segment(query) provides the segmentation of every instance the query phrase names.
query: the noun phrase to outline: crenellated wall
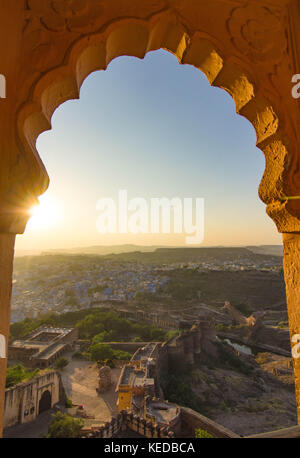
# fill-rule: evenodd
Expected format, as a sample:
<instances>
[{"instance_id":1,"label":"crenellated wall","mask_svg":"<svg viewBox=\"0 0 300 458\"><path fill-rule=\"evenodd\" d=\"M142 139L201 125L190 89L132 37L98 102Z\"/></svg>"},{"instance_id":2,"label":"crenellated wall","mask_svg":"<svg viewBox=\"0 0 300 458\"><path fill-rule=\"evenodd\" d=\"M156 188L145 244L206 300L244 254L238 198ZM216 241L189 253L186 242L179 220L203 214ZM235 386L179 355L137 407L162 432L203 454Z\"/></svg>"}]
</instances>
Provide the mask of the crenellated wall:
<instances>
[{"instance_id":1,"label":"crenellated wall","mask_svg":"<svg viewBox=\"0 0 300 458\"><path fill-rule=\"evenodd\" d=\"M92 425L91 427L83 428L81 437L90 438L109 438L121 436L127 428L143 436L149 438L170 438L175 437L174 432L168 427L159 426L149 419L145 419L126 411L122 411L114 418L109 422L107 422L103 425Z\"/></svg>"},{"instance_id":2,"label":"crenellated wall","mask_svg":"<svg viewBox=\"0 0 300 458\"><path fill-rule=\"evenodd\" d=\"M216 331L214 321L203 321L205 320L196 322L189 330L184 331L178 336L174 337L164 344L165 347L163 356L164 360L164 365L159 362L161 355L162 347L158 354L158 363L159 370L166 372L179 373L185 370L188 365L193 364L201 357L201 353L210 351L212 344L216 339ZM165 352L167 355L167 364L165 364L166 357Z\"/></svg>"}]
</instances>

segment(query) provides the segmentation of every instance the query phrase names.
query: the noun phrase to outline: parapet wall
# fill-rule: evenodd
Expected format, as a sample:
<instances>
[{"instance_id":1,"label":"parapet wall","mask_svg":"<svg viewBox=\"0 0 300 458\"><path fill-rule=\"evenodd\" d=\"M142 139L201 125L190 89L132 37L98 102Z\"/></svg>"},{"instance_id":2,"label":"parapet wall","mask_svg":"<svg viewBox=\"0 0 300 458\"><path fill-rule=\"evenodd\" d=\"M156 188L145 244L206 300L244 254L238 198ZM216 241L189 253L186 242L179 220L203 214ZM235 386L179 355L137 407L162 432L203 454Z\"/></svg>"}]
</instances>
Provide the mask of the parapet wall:
<instances>
[{"instance_id":1,"label":"parapet wall","mask_svg":"<svg viewBox=\"0 0 300 458\"><path fill-rule=\"evenodd\" d=\"M170 438L175 437L174 432L168 427L162 427L157 425L149 419L147 420L127 411L123 411L119 413L117 417L101 426L97 425L93 425L90 427L82 429L81 437L90 438L108 438L117 437L123 433L127 429L134 431L142 436L149 438Z\"/></svg>"},{"instance_id":2,"label":"parapet wall","mask_svg":"<svg viewBox=\"0 0 300 458\"><path fill-rule=\"evenodd\" d=\"M175 433L170 426L159 426L150 418L145 419L126 411L122 411L117 417L102 425L93 425L82 429L81 438L111 438L120 436L127 429L134 431L140 435L149 438L168 438L181 437L181 432ZM180 430L184 433L184 437L195 437L195 430L200 429L204 430L211 434L214 438L239 438L240 436L227 429L206 417L188 408L180 407Z\"/></svg>"},{"instance_id":3,"label":"parapet wall","mask_svg":"<svg viewBox=\"0 0 300 458\"><path fill-rule=\"evenodd\" d=\"M185 407L181 407L181 426L185 433L185 435L190 433L191 437L195 436L195 429L201 429L206 431L216 438L236 438L241 437L236 434L215 422L195 411L191 409Z\"/></svg>"}]
</instances>

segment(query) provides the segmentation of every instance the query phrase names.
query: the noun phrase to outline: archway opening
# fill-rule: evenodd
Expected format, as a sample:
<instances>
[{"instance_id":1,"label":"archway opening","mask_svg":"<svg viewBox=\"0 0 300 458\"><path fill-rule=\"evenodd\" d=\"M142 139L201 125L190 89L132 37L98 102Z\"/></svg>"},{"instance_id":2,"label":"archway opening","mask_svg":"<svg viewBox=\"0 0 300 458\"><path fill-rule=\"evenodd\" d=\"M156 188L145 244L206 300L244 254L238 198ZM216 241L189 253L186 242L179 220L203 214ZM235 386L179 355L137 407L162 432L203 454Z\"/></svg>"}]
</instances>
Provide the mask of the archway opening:
<instances>
[{"instance_id":1,"label":"archway opening","mask_svg":"<svg viewBox=\"0 0 300 458\"><path fill-rule=\"evenodd\" d=\"M44 412L50 409L51 409L51 394L49 390L45 390L47 391L44 391L39 402L39 410L38 408L39 415Z\"/></svg>"},{"instance_id":2,"label":"archway opening","mask_svg":"<svg viewBox=\"0 0 300 458\"><path fill-rule=\"evenodd\" d=\"M180 182L180 195L204 197L208 203L207 228L205 245L224 245L281 244L280 236L274 229L274 224L265 215L265 208L257 197L257 189L265 168L265 158L255 146L257 135L245 119L234 114L235 109L233 99L223 91L208 84L204 75L191 66L179 66L176 59L165 50L147 54L143 62L134 58L121 57L113 61L105 72L96 72L91 75L82 89L80 104L71 101L58 108L52 121L56 134L56 140L50 131L39 138L39 148L52 180L51 191L58 187L63 193L47 192L41 199L42 204L30 221L25 236L17 238L17 250L30 232L41 235L50 227L52 232L52 248L58 247L55 223L61 224L63 213L72 207L72 214L68 216L70 225L64 229L65 243L69 238L69 248L87 244L83 240L71 241L72 228L82 225L82 233L87 232L87 224L95 229L94 221L89 218L90 210L81 217L86 205L82 197L89 187L90 208L101 197L117 196L118 190L125 186L133 197L139 195L158 196L156 188L160 185L160 195L175 196ZM82 119L80 107L84 104L85 110L92 101L91 93L95 102L86 120ZM139 236L131 239L125 238L123 243L144 244L137 240ZM164 186L164 179L168 174L174 186ZM104 244L116 243L117 237L106 238ZM67 180L79 183L68 191ZM56 159L59 154L61 171L57 174ZM183 239L177 238L172 244L183 245ZM73 167L70 167L69 154L73 156ZM134 173L137 183L130 187ZM37 246L37 239L33 238L33 248ZM94 233L92 244L98 243ZM161 244L153 237L153 245ZM221 228L221 221L226 222L226 227ZM238 237L238 231L243 232L244 237ZM124 85L120 82L124 71ZM260 231L261 238L257 241L256 236ZM80 179L89 175L89 180ZM187 186L187 175L191 180ZM86 156L81 153L88 149Z\"/></svg>"},{"instance_id":3,"label":"archway opening","mask_svg":"<svg viewBox=\"0 0 300 458\"><path fill-rule=\"evenodd\" d=\"M158 179L160 172L154 168L151 169L151 161L146 161L146 155L144 155L141 160L141 155L133 155L133 160L131 159L130 154L130 149L132 149L132 146L125 146L124 138L125 138L126 129L124 129L123 133L124 134L120 136L122 140L122 147L118 153L115 148L113 148L110 146L113 141L116 130L115 125L122 125L122 121L119 117L118 121L114 120L115 112L110 111L110 104L106 105L106 110L105 115L110 118L111 125L115 126L110 130L110 137L105 141L103 137L104 131L105 130L103 126L105 119L101 117L101 129L102 137L100 141L99 137L92 139L89 137L88 142L85 138L85 144L80 145L81 151L85 151L85 159L84 163L80 161L80 154L78 150L72 159L72 164L73 168L77 161L82 166L78 170L74 175L75 180L73 181L77 186L80 181L80 174L84 171L86 166L94 172L94 176L89 175L89 182L82 186L79 187L79 193L82 193L82 189L85 187L92 186L93 181L97 184L101 183L101 187L110 190L115 193L118 188L108 188L108 182L107 177L116 176L117 178L116 182L120 187L120 183L124 182L131 185L133 181L130 181L130 174L126 175L127 170L134 167L140 161L145 161L147 167L142 166L144 165L139 164L139 168L137 174L139 179L138 184L143 187L148 182L153 182L153 186L147 190L147 194L151 196L151 192L157 197L157 186L159 182L162 187L160 194L167 193L169 197L175 196L178 191L179 186L179 182L181 186L182 182L180 176L184 169L187 176L185 186L185 192L187 192L189 196L192 188L190 183L194 183L195 187L194 189L199 189L199 182L197 182L197 175L199 177L199 169L202 173L201 178L205 181L205 185L208 186L213 183L215 188L213 195L213 200L215 201L222 200L218 208L215 208L214 213L216 217L215 221L215 225L219 224L218 223L218 216L222 215L222 218L225 219L227 210L229 211L230 204L232 205L233 202L241 202L240 210L244 209L243 210L243 216L238 215L238 209L231 209L230 217L228 219L228 224L227 229L223 229L223 234L228 233L232 236L232 231L238 227L242 224L244 224L245 234L253 234L256 229L256 225L249 216L249 210L252 206L247 204L245 200L247 194L246 190L249 183L246 183L251 165L251 161L247 162L247 167L243 166L245 159L245 157L241 160L238 153L238 144L231 144L235 149L234 158L231 163L231 167L228 167L227 172L233 171L238 161L240 161L240 173L235 176L236 170L230 175L230 179L226 179L222 180L222 174L224 175L220 166L220 162L218 162L218 155L216 154L212 163L209 177L205 177L205 171L199 168L199 163L186 164L190 166L185 168L186 165L182 157L187 158L188 156L188 162L196 155L197 145L192 145L191 150L195 153L191 155L191 151L185 151L185 145L188 145L188 142L191 130L193 131L193 135L197 138L195 134L197 129L196 124L197 124L199 130L199 123L197 118L197 114L194 114L195 125L194 125L192 129L185 123L184 116L182 113L182 106L179 102L177 105L178 106L172 105L171 111L179 114L176 124L172 125L172 129L171 131L176 138L172 145L172 149L176 150L176 142L181 148L181 153L184 152L185 156L182 154L181 158L180 160L180 155L176 155L176 160L173 162L170 155L164 160L160 150L157 147L157 152L152 145L152 151L154 152L152 157L159 161L163 162L165 168L161 170L161 175L160 179ZM70 235L73 233L74 229L84 218L82 217L81 208L85 207L84 210L85 213L87 209L82 200L79 194L76 195L76 199L74 199L74 193L76 193L75 185L71 186L68 186L69 194L71 200L75 200L77 208L77 213L75 212L77 219L72 221L72 223L68 227L68 243L70 243ZM147 136L147 130L151 132L150 136L153 136L155 139L155 129L145 129L143 130L141 125L139 125L139 129L143 132L139 139L139 133L137 128L136 130L132 124L129 130L127 127L128 132L132 132L131 136L135 141L135 149L139 151L139 148L147 146L149 148L148 142L150 144L149 133ZM107 164L104 163L103 156L101 160L102 161L99 165L99 169L104 168L104 172L102 172L100 179L97 175L98 167L95 167L96 162L95 152L96 154L96 147L89 157L89 153L86 149L92 144L96 145L97 143L102 145L102 154L106 155L105 147L109 151ZM227 113L223 117L223 124L220 116L218 120L218 125L217 130L221 140L218 146L215 147L215 153L221 150L222 146L222 141L226 138L230 140L228 133L229 129L226 128ZM70 164L70 157L65 156L63 156L64 152L62 148L61 153L60 153L54 144L51 149L54 153L56 149L60 157L60 161L61 167L65 167L61 174L64 178L62 179L66 180L66 176L68 176L67 167L69 171L69 174L71 169ZM241 133L247 123L242 118L238 118L239 120L239 128L234 131L235 135L233 136L235 140ZM76 116L78 116L77 120L79 120L82 124L82 113L75 114L75 107L76 103L71 102L70 104L74 109L73 113L69 112L68 117L73 116L76 123ZM235 244L243 246L254 243L252 242L246 243L246 239L238 242L234 243L234 238L232 238L225 243L229 246ZM252 189L257 189L257 184L262 173L263 169L263 165L261 162L261 169L254 179L253 175L249 181L256 181ZM173 182L171 190L166 188L163 180L163 176L168 177L172 176L172 182ZM135 196L139 196L145 192L140 190L136 184L130 191ZM253 145L255 142L255 135L251 127L248 130L249 137ZM276 234L272 222L267 219L264 214L263 215L264 211L261 206L261 216L268 221L270 229L272 225L272 230L274 234ZM229 196L227 199L229 201L229 205L227 206L226 198L224 196L224 189L226 186L228 191L230 191ZM167 119L167 110L170 110L171 105L167 103L165 106L165 112L161 112ZM128 152L126 156L126 160L122 163L122 152L124 152L124 148L127 148ZM213 117L212 110L206 109L206 117L213 119ZM160 137L156 138L157 144L162 143L163 137L163 132L160 132ZM230 108L232 112L234 111L233 102L229 98L224 92L224 96L229 100L231 105ZM61 119L57 122L66 129L68 125ZM149 120L150 119L146 118L146 113L143 111L141 114L140 119L147 119L146 125ZM114 65L118 65L118 61L116 61L109 68L105 74L112 76L109 73L111 67L112 69ZM222 238L219 238L217 242L210 244L213 245L222 245ZM223 153L223 158L224 162L230 161L229 156L225 157L227 153ZM96 74L92 75L88 81L93 82L94 78L96 83ZM48 163L46 158L49 153L48 148L45 148L45 162ZM176 88L182 97L180 83ZM204 164L205 160L208 156L207 154L203 154L202 158ZM98 119L94 112L91 118L92 120ZM51 173L51 166L48 165L48 170L50 170L50 176L55 174L55 172ZM174 162L178 168L176 173L174 173ZM125 111L126 112L129 103L124 103ZM62 109L57 111L56 116L59 117L61 112ZM52 272L50 273L55 273L56 266L52 266ZM197 73L197 78L200 78L199 72L196 72L196 70L190 69ZM107 194L107 190L105 190L105 197L111 196L111 194ZM57 244L57 233L54 234L55 241ZM110 285L106 285L107 287L104 291L111 289ZM186 70L190 67L182 67L182 71ZM254 151L254 154L260 153L253 147ZM126 118L124 115L123 124L126 124ZM244 192L238 191L237 193L237 189L241 189L241 185ZM72 296L68 304L72 307L72 302L71 304ZM202 134L206 133L205 132L205 128L203 126ZM239 187L234 180L239 180ZM80 131L81 127L77 126L76 130ZM137 236L134 236L134 241L136 244ZM170 80L170 84L174 84L174 80ZM81 103L84 103L84 95L83 95ZM157 114L158 118L161 114L158 110ZM64 143L63 148L64 148L67 147L67 143ZM112 165L105 166L112 163L109 161L115 161ZM95 201L93 201L93 209L95 209ZM209 141L206 147L209 151ZM149 169L152 172L152 178L149 173ZM162 71L163 66L160 66L159 70ZM180 129L180 122L184 127ZM114 152L117 156L117 159L114 158ZM72 247L76 246L73 240ZM234 216L238 217L234 220L235 224L233 222ZM185 301L184 296L181 296L182 300ZM82 243L78 243L77 246L83 245ZM42 136L40 141L42 144L43 138ZM213 185L209 188L213 191ZM219 288L220 284L221 283L216 282ZM181 134L179 135L175 135L174 132ZM69 131L69 142L71 137ZM215 91L219 93L215 88L212 89ZM56 121L54 117L53 122L54 124ZM161 242L162 245L165 245L165 242ZM258 242L258 244L262 244L264 242ZM233 404L231 407L234 409L235 407ZM75 146L74 144L73 153L75 150ZM173 242L173 246L176 246L176 241L175 244ZM163 97L163 91L160 95ZM124 175L126 176L126 180L124 180ZM254 197L255 191L251 198ZM102 97L104 97L104 93L102 93ZM210 106L206 101L206 105ZM229 149L230 142L227 147ZM183 198L186 194L182 194ZM193 94L190 94L191 99ZM245 168L248 168L246 173ZM212 229L214 224L211 224ZM92 244L95 244L94 239ZM65 157L65 161L63 165L64 158ZM99 198L97 194L96 199ZM134 61L138 63L140 61ZM97 94L94 91L93 94ZM146 137L147 141L144 141ZM255 199L258 197L255 195ZM101 241L104 239L101 237ZM158 244L157 240L155 244ZM79 141L77 137L77 142ZM182 243L177 243L180 245ZM80 275L82 278L82 273ZM97 83L99 88L98 81ZM249 125L246 127L249 128ZM222 132L222 135L219 133ZM109 291L106 292L109 294ZM296 422L294 421L292 424ZM63 106L66 107L67 105ZM84 92L84 86L83 89Z\"/></svg>"}]
</instances>

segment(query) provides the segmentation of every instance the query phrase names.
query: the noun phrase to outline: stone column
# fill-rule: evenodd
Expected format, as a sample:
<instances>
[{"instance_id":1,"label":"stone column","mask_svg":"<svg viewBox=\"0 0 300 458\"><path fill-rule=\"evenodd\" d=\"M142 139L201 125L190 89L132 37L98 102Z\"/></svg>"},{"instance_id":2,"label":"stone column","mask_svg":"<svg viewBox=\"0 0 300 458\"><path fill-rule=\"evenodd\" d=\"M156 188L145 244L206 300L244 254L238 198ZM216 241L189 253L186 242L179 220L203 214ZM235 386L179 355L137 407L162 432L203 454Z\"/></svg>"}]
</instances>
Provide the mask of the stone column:
<instances>
[{"instance_id":1,"label":"stone column","mask_svg":"<svg viewBox=\"0 0 300 458\"><path fill-rule=\"evenodd\" d=\"M10 306L12 283L13 260L15 236L14 234L0 234L0 413L4 412L4 401L6 377L7 355L9 334L10 312ZM2 434L3 424L3 416L1 413L0 418L0 438Z\"/></svg>"},{"instance_id":2,"label":"stone column","mask_svg":"<svg viewBox=\"0 0 300 458\"><path fill-rule=\"evenodd\" d=\"M289 326L294 369L295 379L295 387L297 403L298 417L298 422L300 422L300 233L288 234L288 233L283 234L284 252L284 256L283 260L286 289L287 304L289 319Z\"/></svg>"},{"instance_id":3,"label":"stone column","mask_svg":"<svg viewBox=\"0 0 300 458\"><path fill-rule=\"evenodd\" d=\"M24 47L24 37L23 33L26 19L26 8L24 2L10 3L0 1L0 53L1 70L5 83L5 93L2 92L0 100L0 248L0 438L2 434L4 409L4 394L6 373L10 315L10 306L15 235L24 233L29 214L28 209L38 203L38 198L47 188L49 180L45 169L37 153L35 146L35 138L28 135L24 141L23 129L17 128L26 123L18 124L17 115L20 106L27 100L31 84L25 75L27 67L28 73L36 72L33 68L33 59L26 54ZM34 122L31 129L34 131Z\"/></svg>"}]
</instances>

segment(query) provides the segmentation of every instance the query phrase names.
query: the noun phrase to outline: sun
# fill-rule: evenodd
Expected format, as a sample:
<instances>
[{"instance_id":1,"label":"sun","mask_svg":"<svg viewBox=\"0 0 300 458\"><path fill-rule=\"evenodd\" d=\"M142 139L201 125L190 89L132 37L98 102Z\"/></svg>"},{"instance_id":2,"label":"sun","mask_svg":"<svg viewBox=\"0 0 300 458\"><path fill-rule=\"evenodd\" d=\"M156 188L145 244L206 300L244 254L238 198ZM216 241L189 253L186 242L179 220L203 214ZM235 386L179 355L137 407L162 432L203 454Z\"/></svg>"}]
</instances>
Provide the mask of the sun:
<instances>
[{"instance_id":1,"label":"sun","mask_svg":"<svg viewBox=\"0 0 300 458\"><path fill-rule=\"evenodd\" d=\"M29 211L31 216L28 223L27 227L33 229L47 229L57 225L58 221L59 221L61 212L59 206L55 200L47 195L40 197L40 205L34 205Z\"/></svg>"}]
</instances>

